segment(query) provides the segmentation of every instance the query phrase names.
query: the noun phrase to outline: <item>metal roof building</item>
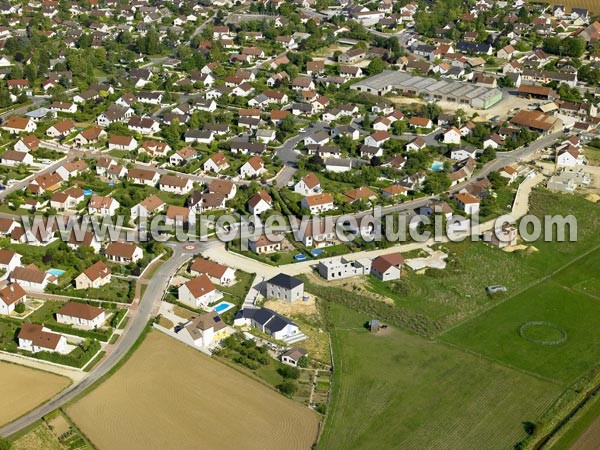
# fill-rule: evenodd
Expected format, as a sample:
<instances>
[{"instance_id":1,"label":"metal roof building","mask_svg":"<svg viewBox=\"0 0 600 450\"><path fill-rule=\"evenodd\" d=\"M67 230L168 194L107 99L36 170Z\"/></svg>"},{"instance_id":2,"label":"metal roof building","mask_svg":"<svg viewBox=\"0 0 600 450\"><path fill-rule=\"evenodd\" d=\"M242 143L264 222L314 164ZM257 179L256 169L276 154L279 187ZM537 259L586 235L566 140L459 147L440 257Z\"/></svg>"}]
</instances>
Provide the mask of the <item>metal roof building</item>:
<instances>
[{"instance_id":1,"label":"metal roof building","mask_svg":"<svg viewBox=\"0 0 600 450\"><path fill-rule=\"evenodd\" d=\"M502 100L502 90L480 86L471 83L451 80L442 80L417 76L404 72L387 70L379 74L361 81L351 86L351 89L376 95L383 96L392 91L397 91L402 94L417 96L422 96L428 100L452 102L471 106L476 109L487 109Z\"/></svg>"}]
</instances>

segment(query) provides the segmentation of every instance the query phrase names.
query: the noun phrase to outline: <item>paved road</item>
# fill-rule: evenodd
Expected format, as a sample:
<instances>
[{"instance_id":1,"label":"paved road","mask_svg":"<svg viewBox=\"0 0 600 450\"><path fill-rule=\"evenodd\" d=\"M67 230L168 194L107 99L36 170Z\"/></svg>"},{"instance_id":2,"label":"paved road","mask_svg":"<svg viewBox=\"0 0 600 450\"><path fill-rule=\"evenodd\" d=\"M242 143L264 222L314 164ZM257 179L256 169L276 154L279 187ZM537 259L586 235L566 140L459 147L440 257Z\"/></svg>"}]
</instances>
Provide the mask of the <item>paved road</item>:
<instances>
[{"instance_id":1,"label":"paved road","mask_svg":"<svg viewBox=\"0 0 600 450\"><path fill-rule=\"evenodd\" d=\"M130 320L120 339L115 346L112 352L108 354L98 367L89 373L87 377L62 392L48 402L0 429L0 435L9 436L30 425L71 400L97 381L108 372L123 358L140 336L149 320L154 310L157 310L167 285L180 266L194 253L202 247L198 244L195 249L188 252L183 244L174 244L176 250L173 257L163 264L154 274L142 299L137 308L132 307Z\"/></svg>"},{"instance_id":2,"label":"paved road","mask_svg":"<svg viewBox=\"0 0 600 450\"><path fill-rule=\"evenodd\" d=\"M305 131L290 139L280 146L276 148L276 153L278 157L284 165L295 166L298 160L298 153L295 149L299 142L303 141L306 137L323 130L329 131L329 124L324 122L319 121L314 124L310 125L305 128Z\"/></svg>"}]
</instances>

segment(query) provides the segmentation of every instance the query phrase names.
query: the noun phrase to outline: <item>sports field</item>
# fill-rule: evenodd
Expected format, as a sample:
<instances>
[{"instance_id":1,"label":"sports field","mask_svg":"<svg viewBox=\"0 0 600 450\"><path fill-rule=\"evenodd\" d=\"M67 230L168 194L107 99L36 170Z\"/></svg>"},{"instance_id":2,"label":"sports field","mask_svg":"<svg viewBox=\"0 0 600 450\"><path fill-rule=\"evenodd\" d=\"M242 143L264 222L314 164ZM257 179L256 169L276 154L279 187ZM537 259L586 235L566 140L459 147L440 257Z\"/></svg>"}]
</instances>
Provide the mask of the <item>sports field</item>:
<instances>
[{"instance_id":1,"label":"sports field","mask_svg":"<svg viewBox=\"0 0 600 450\"><path fill-rule=\"evenodd\" d=\"M0 397L2 406L0 409L0 425L3 425L14 420L33 409L70 385L70 379L49 373L17 365L4 362L0 362Z\"/></svg>"},{"instance_id":2,"label":"sports field","mask_svg":"<svg viewBox=\"0 0 600 450\"><path fill-rule=\"evenodd\" d=\"M526 436L522 422L535 421L562 389L557 384L508 368L467 352L395 329L384 335L372 335L362 325L369 318L336 304L329 313L336 324L333 334L334 353L337 363L334 374L334 398L319 448L324 450L379 449L397 448L406 449L508 449Z\"/></svg>"},{"instance_id":3,"label":"sports field","mask_svg":"<svg viewBox=\"0 0 600 450\"><path fill-rule=\"evenodd\" d=\"M68 415L99 450L191 449L206 448L258 450L283 449L310 449L316 438L318 423L318 416L308 409L228 367L154 330L146 338L140 347L118 372L85 397L67 409Z\"/></svg>"}]
</instances>

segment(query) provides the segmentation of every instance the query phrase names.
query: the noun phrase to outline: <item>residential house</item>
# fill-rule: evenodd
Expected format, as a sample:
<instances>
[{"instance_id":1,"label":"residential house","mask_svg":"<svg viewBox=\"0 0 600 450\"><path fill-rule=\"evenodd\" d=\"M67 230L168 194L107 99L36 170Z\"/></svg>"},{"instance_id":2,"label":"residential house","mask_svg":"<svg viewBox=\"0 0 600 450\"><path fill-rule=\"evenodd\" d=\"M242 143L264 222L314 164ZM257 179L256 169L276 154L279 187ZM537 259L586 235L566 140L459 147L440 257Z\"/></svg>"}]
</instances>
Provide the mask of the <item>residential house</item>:
<instances>
[{"instance_id":1,"label":"residential house","mask_svg":"<svg viewBox=\"0 0 600 450\"><path fill-rule=\"evenodd\" d=\"M257 254L267 254L282 250L281 243L280 241L275 242L268 239L264 234L255 240L250 240L248 244L249 249L253 252Z\"/></svg>"},{"instance_id":2,"label":"residential house","mask_svg":"<svg viewBox=\"0 0 600 450\"><path fill-rule=\"evenodd\" d=\"M19 348L33 353L37 353L41 351L50 352L54 352L62 354L66 354L69 350L66 337L60 334L51 332L48 328L38 324L24 323L23 324L18 334Z\"/></svg>"},{"instance_id":3,"label":"residential house","mask_svg":"<svg viewBox=\"0 0 600 450\"><path fill-rule=\"evenodd\" d=\"M9 275L9 280L13 283L19 283L24 288L40 292L44 291L44 290L49 283L56 283L56 276L41 270L35 265L32 264L23 268L22 266L15 267Z\"/></svg>"},{"instance_id":4,"label":"residential house","mask_svg":"<svg viewBox=\"0 0 600 450\"><path fill-rule=\"evenodd\" d=\"M123 150L132 151L136 149L138 145L137 141L133 137L129 136L112 135L109 137L108 148L110 150Z\"/></svg>"},{"instance_id":5,"label":"residential house","mask_svg":"<svg viewBox=\"0 0 600 450\"><path fill-rule=\"evenodd\" d=\"M159 212L163 211L165 207L165 202L155 195L151 195L151 196L145 199L133 207L131 209L131 218L134 219L138 217L148 217Z\"/></svg>"},{"instance_id":6,"label":"residential house","mask_svg":"<svg viewBox=\"0 0 600 450\"><path fill-rule=\"evenodd\" d=\"M143 249L131 243L117 242L116 241L110 243L105 250L104 254L109 261L122 264L136 263L143 258Z\"/></svg>"},{"instance_id":7,"label":"residential house","mask_svg":"<svg viewBox=\"0 0 600 450\"><path fill-rule=\"evenodd\" d=\"M109 197L104 196L92 195L89 203L88 204L88 213L92 215L109 216L113 216L118 208L120 207L120 203L116 199Z\"/></svg>"},{"instance_id":8,"label":"residential house","mask_svg":"<svg viewBox=\"0 0 600 450\"><path fill-rule=\"evenodd\" d=\"M26 292L19 283L13 283L6 286L0 290L0 315L9 315L14 312L15 306L19 303L25 303L27 300L27 296Z\"/></svg>"},{"instance_id":9,"label":"residential house","mask_svg":"<svg viewBox=\"0 0 600 450\"><path fill-rule=\"evenodd\" d=\"M243 178L252 178L261 176L266 170L263 160L258 156L252 156L248 161L241 166L239 170L240 176Z\"/></svg>"},{"instance_id":10,"label":"residential house","mask_svg":"<svg viewBox=\"0 0 600 450\"><path fill-rule=\"evenodd\" d=\"M75 279L75 288L80 289L99 288L111 282L111 269L101 260L86 269L79 275Z\"/></svg>"},{"instance_id":11,"label":"residential house","mask_svg":"<svg viewBox=\"0 0 600 450\"><path fill-rule=\"evenodd\" d=\"M395 280L400 278L402 269L402 265L404 261L402 254L398 252L388 254L379 256L374 259L371 265L371 274L380 280L385 282L386 281Z\"/></svg>"},{"instance_id":12,"label":"residential house","mask_svg":"<svg viewBox=\"0 0 600 450\"><path fill-rule=\"evenodd\" d=\"M298 193L305 196L310 195L314 195L320 193L321 191L320 181L314 173L310 172L294 185L294 192Z\"/></svg>"},{"instance_id":13,"label":"residential house","mask_svg":"<svg viewBox=\"0 0 600 450\"><path fill-rule=\"evenodd\" d=\"M308 195L302 198L301 203L301 208L309 209L311 214L317 214L331 210L336 208L335 207L332 194L326 193L320 193L313 195Z\"/></svg>"},{"instance_id":14,"label":"residential house","mask_svg":"<svg viewBox=\"0 0 600 450\"><path fill-rule=\"evenodd\" d=\"M478 213L479 211L480 202L478 198L468 193L457 193L459 194L454 194L454 198L457 202L459 209L465 212L466 214L471 215Z\"/></svg>"},{"instance_id":15,"label":"residential house","mask_svg":"<svg viewBox=\"0 0 600 450\"><path fill-rule=\"evenodd\" d=\"M220 173L223 170L229 169L229 164L226 156L222 153L217 153L212 155L204 162L203 166L203 170L206 172Z\"/></svg>"},{"instance_id":16,"label":"residential house","mask_svg":"<svg viewBox=\"0 0 600 450\"><path fill-rule=\"evenodd\" d=\"M248 202L248 206L250 211L253 215L258 216L264 212L268 210L272 209L272 199L266 190L261 190L249 198Z\"/></svg>"},{"instance_id":17,"label":"residential house","mask_svg":"<svg viewBox=\"0 0 600 450\"><path fill-rule=\"evenodd\" d=\"M56 316L56 321L61 324L70 325L76 328L87 330L101 327L107 319L107 315L104 309L87 304L76 302L68 302L57 311Z\"/></svg>"},{"instance_id":18,"label":"residential house","mask_svg":"<svg viewBox=\"0 0 600 450\"><path fill-rule=\"evenodd\" d=\"M216 311L212 311L192 318L185 325L185 329L188 333L194 343L195 346L208 348L221 341L229 335L229 328Z\"/></svg>"},{"instance_id":19,"label":"residential house","mask_svg":"<svg viewBox=\"0 0 600 450\"><path fill-rule=\"evenodd\" d=\"M178 289L178 300L183 303L191 306L195 308L207 307L209 304L214 303L222 298L223 294L218 290L210 279L206 274L201 274L201 275L181 285Z\"/></svg>"},{"instance_id":20,"label":"residential house","mask_svg":"<svg viewBox=\"0 0 600 450\"><path fill-rule=\"evenodd\" d=\"M193 186L192 180L188 178L175 175L162 175L159 181L159 189L163 191L181 195L186 194L190 192Z\"/></svg>"},{"instance_id":21,"label":"residential house","mask_svg":"<svg viewBox=\"0 0 600 450\"><path fill-rule=\"evenodd\" d=\"M303 298L304 294L304 283L300 280L286 274L281 273L266 281L265 296L268 299L276 299L285 301L289 303L292 303Z\"/></svg>"},{"instance_id":22,"label":"residential house","mask_svg":"<svg viewBox=\"0 0 600 450\"><path fill-rule=\"evenodd\" d=\"M189 268L189 273L196 277L205 274L214 283L224 286L230 286L234 284L236 280L235 277L235 269L203 258L195 258L192 262Z\"/></svg>"}]
</instances>

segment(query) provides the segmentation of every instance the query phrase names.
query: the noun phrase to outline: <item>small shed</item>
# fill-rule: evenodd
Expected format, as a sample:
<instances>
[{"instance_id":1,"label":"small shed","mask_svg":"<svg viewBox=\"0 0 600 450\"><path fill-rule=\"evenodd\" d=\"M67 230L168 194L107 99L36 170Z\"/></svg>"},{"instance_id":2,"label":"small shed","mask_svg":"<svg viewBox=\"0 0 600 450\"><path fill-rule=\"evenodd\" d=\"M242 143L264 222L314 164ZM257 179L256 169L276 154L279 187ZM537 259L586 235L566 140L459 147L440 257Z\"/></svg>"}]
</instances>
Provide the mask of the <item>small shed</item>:
<instances>
[{"instance_id":1,"label":"small shed","mask_svg":"<svg viewBox=\"0 0 600 450\"><path fill-rule=\"evenodd\" d=\"M373 333L377 333L379 331L380 327L380 322L377 320L371 320L370 322L369 320L368 326L369 330Z\"/></svg>"}]
</instances>

